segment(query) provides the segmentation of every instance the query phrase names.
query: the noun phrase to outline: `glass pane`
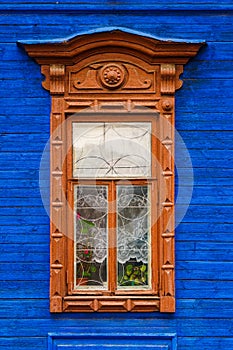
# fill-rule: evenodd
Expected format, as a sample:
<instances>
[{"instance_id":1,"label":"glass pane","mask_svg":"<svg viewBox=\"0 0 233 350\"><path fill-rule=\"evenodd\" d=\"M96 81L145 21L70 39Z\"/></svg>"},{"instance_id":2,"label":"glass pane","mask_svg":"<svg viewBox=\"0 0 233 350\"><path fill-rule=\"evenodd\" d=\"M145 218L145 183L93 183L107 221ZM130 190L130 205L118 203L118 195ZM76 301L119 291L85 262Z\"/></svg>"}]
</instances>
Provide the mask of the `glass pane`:
<instances>
[{"instance_id":1,"label":"glass pane","mask_svg":"<svg viewBox=\"0 0 233 350\"><path fill-rule=\"evenodd\" d=\"M77 288L85 289L98 288L107 289L107 237L108 217L107 213L108 209L108 199L107 201L108 190L107 186L82 186L77 185L74 189L74 198L75 208L74 212L75 218L74 222L75 228L75 279Z\"/></svg>"},{"instance_id":2,"label":"glass pane","mask_svg":"<svg viewBox=\"0 0 233 350\"><path fill-rule=\"evenodd\" d=\"M143 177L151 175L151 124L147 122L130 123L122 122L106 123L73 123L73 177L98 178L105 178L111 177L118 178L122 177L126 178L133 177Z\"/></svg>"},{"instance_id":3,"label":"glass pane","mask_svg":"<svg viewBox=\"0 0 233 350\"><path fill-rule=\"evenodd\" d=\"M150 255L150 243L151 239L150 226L150 186L146 186L117 186L117 247L118 269L118 289L126 288L147 289L150 287L151 272Z\"/></svg>"}]
</instances>

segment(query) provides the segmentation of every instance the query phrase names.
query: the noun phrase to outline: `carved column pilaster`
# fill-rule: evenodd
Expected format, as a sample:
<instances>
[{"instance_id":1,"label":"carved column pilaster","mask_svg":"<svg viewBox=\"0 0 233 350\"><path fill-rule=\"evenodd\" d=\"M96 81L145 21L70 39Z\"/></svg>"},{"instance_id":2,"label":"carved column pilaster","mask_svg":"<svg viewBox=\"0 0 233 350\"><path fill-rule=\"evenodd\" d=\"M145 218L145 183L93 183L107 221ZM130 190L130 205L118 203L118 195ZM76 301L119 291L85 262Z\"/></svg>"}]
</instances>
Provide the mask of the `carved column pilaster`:
<instances>
[{"instance_id":1,"label":"carved column pilaster","mask_svg":"<svg viewBox=\"0 0 233 350\"><path fill-rule=\"evenodd\" d=\"M160 254L161 272L160 270L161 282L160 311L167 312L175 311L175 301L174 296L175 292L174 281L174 267L175 263L174 258L174 96L177 84L176 80L176 66L173 64L161 64L161 99L160 103L161 117L160 129L161 145L161 165L162 171L161 178L162 190L160 194L161 202L161 210L162 214L161 219L160 233L161 245Z\"/></svg>"},{"instance_id":2,"label":"carved column pilaster","mask_svg":"<svg viewBox=\"0 0 233 350\"><path fill-rule=\"evenodd\" d=\"M63 164L64 154L64 128L63 124L64 120L64 84L65 70L64 66L59 64L57 65L50 65L50 81L49 88L52 96L51 121L51 136L50 141L51 161L50 165L51 169L51 201L50 205L51 233L51 256L50 260L51 278L52 282L50 283L51 287L50 291L51 305L51 312L62 312L62 301L65 294L65 271L66 271L64 254L65 242L65 220L63 219L65 216L65 198L63 184L65 173Z\"/></svg>"}]
</instances>

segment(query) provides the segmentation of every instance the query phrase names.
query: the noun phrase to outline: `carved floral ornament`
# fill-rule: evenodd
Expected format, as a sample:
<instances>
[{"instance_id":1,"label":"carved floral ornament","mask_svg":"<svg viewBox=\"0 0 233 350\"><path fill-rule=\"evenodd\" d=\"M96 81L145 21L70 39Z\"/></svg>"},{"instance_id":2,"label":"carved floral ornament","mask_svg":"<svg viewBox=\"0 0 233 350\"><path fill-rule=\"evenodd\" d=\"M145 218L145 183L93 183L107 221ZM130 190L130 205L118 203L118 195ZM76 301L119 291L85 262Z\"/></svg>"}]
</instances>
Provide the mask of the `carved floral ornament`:
<instances>
[{"instance_id":1,"label":"carved floral ornament","mask_svg":"<svg viewBox=\"0 0 233 350\"><path fill-rule=\"evenodd\" d=\"M179 77L189 59L195 56L203 43L194 43L166 41L132 32L115 29L107 31L81 35L62 42L41 43L27 42L20 43L24 48L30 57L34 58L40 66L45 79L42 84L45 89L49 90L52 97L51 114L51 249L50 265L51 271L50 296L50 312L75 311L84 311L88 312L97 311L152 311L175 312L174 258L174 130L168 125L174 126L174 94L182 85ZM146 292L133 294L119 292L114 295L106 293L89 294L73 292L72 285L73 274L68 256L73 255L66 250L68 241L67 224L69 220L67 212L66 195L70 186L69 163L65 163L65 144L71 142L66 139L66 131L63 126L72 114L83 112L88 108L88 115L106 115L123 113L124 121L133 120L133 116L142 115L140 107L144 107L162 118L157 120L157 137L161 142L157 143L156 157L160 166L155 175L160 191L158 195L158 207L161 214L157 223L157 235L158 245L154 245L158 259L155 265L157 270L152 273L156 282L151 294Z\"/></svg>"}]
</instances>

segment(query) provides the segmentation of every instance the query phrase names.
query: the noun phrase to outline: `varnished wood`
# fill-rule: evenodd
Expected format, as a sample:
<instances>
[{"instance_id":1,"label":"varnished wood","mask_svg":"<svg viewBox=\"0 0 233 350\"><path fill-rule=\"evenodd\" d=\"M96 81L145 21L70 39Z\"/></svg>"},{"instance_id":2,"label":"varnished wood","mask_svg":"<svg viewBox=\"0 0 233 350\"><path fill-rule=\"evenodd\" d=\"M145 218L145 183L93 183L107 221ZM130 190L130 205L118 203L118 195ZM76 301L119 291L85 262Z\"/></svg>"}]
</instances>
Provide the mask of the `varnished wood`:
<instances>
[{"instance_id":1,"label":"varnished wood","mask_svg":"<svg viewBox=\"0 0 233 350\"><path fill-rule=\"evenodd\" d=\"M184 64L198 52L202 44L159 40L117 30L112 31L78 36L62 43L24 44L25 51L41 65L41 71L46 76L42 86L49 91L52 97L51 116L51 258L51 286L50 291L51 303L50 312L73 311L83 311L87 312L100 311L152 311L175 312L174 259L174 103L174 92L181 87L182 83L179 79ZM74 113L79 113L83 111L82 120L103 120L106 116L109 120L140 120L140 114L150 115L154 114L155 135L153 135L152 153L156 156L159 166L153 169L152 180L159 192L153 187L154 198L152 218L159 213L158 219L152 228L152 275L153 279L151 295L157 294L157 298L152 300L150 295L144 297L131 295L125 299L121 296L108 296L104 299L99 295L84 297L80 295L70 299L75 292L72 284L73 274L73 246L71 242L73 238L72 218L72 196L69 186L76 182L72 178L72 146L69 138L71 125L64 122ZM109 292L114 295L117 268L109 276ZM109 264L113 266L116 256L116 248L109 248ZM116 222L114 215L110 215L110 230L114 229ZM111 182L111 201L114 197L114 182ZM111 245L117 245L112 240ZM67 202L66 193L69 197Z\"/></svg>"},{"instance_id":2,"label":"varnished wood","mask_svg":"<svg viewBox=\"0 0 233 350\"><path fill-rule=\"evenodd\" d=\"M183 64L187 63L190 58L195 56L202 44L196 43L181 42L157 40L153 38L145 37L131 33L127 33L120 30L112 30L114 31L91 34L87 34L75 37L68 41L64 41L60 43L34 44L24 44L24 47L28 54L36 60L41 65L54 64L54 62L67 65L73 65L83 60L87 55L94 55L98 52L112 55L113 52L119 53L123 53L129 56L135 55L145 60L149 58L152 64L158 63L161 64Z\"/></svg>"},{"instance_id":3,"label":"varnished wood","mask_svg":"<svg viewBox=\"0 0 233 350\"><path fill-rule=\"evenodd\" d=\"M97 297L89 296L75 296L71 297L64 297L64 312L96 312L94 311L102 312L144 312L159 311L159 307L160 303L158 297L142 296L131 297L127 296L102 296Z\"/></svg>"}]
</instances>

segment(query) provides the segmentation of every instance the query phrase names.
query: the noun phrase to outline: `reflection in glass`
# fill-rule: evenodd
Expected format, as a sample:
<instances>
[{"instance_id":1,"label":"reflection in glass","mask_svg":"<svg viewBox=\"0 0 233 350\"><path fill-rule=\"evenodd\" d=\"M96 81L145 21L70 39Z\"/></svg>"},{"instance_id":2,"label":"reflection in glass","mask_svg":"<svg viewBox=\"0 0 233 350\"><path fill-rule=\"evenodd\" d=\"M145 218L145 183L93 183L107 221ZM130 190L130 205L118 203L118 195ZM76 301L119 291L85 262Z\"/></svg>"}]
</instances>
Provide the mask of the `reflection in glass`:
<instances>
[{"instance_id":1,"label":"reflection in glass","mask_svg":"<svg viewBox=\"0 0 233 350\"><path fill-rule=\"evenodd\" d=\"M138 122L134 123L126 122L111 122L105 123L101 122L91 123L81 122L73 124L73 176L85 178L100 178L113 177L117 178L124 177L143 177L151 175L151 124L148 122Z\"/></svg>"},{"instance_id":2,"label":"reflection in glass","mask_svg":"<svg viewBox=\"0 0 233 350\"><path fill-rule=\"evenodd\" d=\"M117 187L117 249L118 271L118 288L132 288L148 289L150 286L150 277L151 273L150 268L150 257L149 250L151 237L150 232L150 186L129 186L122 185Z\"/></svg>"},{"instance_id":3,"label":"reflection in glass","mask_svg":"<svg viewBox=\"0 0 233 350\"><path fill-rule=\"evenodd\" d=\"M107 186L77 185L74 188L74 198L75 208L74 212L75 240L75 279L77 288L84 288L107 289L107 235L108 219L107 212L108 208L107 195L108 193Z\"/></svg>"}]
</instances>

